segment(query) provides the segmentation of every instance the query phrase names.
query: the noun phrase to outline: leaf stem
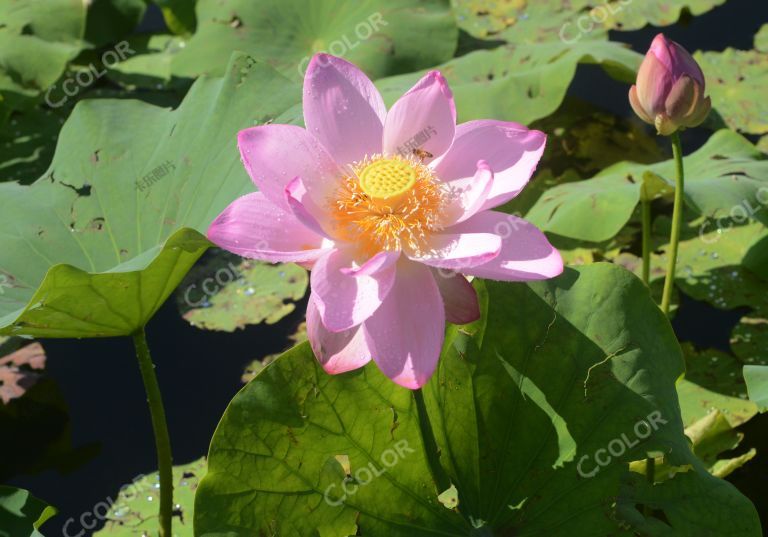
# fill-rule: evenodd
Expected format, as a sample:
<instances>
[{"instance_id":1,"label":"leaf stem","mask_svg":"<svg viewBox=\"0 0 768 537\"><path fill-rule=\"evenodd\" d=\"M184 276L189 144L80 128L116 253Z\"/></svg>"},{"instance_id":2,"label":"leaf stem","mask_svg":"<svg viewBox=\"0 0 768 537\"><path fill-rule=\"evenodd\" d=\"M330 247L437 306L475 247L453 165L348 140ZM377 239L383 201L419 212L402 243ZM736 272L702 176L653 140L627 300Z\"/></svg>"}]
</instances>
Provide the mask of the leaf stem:
<instances>
[{"instance_id":1,"label":"leaf stem","mask_svg":"<svg viewBox=\"0 0 768 537\"><path fill-rule=\"evenodd\" d=\"M170 440L162 398L153 363L147 343L145 331L143 327L133 334L133 340L147 397L155 439L160 481L159 524L159 537L171 537L173 500L172 457Z\"/></svg>"},{"instance_id":2,"label":"leaf stem","mask_svg":"<svg viewBox=\"0 0 768 537\"><path fill-rule=\"evenodd\" d=\"M679 133L675 132L671 137L674 158L676 166L676 182L672 223L667 271L663 292L661 308L665 315L669 313L672 291L674 284L679 241L682 221L682 217L684 201L684 171L682 149Z\"/></svg>"},{"instance_id":3,"label":"leaf stem","mask_svg":"<svg viewBox=\"0 0 768 537\"><path fill-rule=\"evenodd\" d=\"M651 250L651 201L646 199L644 196L641 202L642 212L642 280L646 285L650 285L650 272Z\"/></svg>"},{"instance_id":4,"label":"leaf stem","mask_svg":"<svg viewBox=\"0 0 768 537\"><path fill-rule=\"evenodd\" d=\"M429 418L426 407L422 389L413 390L413 394L416 405L418 416L418 421L422 439L425 449L428 464L434 481L438 489L439 494L450 488L451 482L449 477L440 463L439 458L439 450Z\"/></svg>"}]
</instances>

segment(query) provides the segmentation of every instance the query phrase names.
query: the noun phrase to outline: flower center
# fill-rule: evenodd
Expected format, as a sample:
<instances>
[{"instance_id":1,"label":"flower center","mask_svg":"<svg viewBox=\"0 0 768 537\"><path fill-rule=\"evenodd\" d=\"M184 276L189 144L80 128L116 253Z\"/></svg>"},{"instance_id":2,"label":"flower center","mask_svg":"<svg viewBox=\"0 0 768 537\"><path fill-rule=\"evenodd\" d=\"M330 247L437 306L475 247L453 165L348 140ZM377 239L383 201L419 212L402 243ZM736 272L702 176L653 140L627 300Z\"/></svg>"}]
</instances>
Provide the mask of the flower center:
<instances>
[{"instance_id":1,"label":"flower center","mask_svg":"<svg viewBox=\"0 0 768 537\"><path fill-rule=\"evenodd\" d=\"M360 186L363 192L371 198L377 200L390 201L410 191L416 183L417 173L409 161L395 158L376 160L364 167L358 174Z\"/></svg>"},{"instance_id":2,"label":"flower center","mask_svg":"<svg viewBox=\"0 0 768 537\"><path fill-rule=\"evenodd\" d=\"M352 165L350 174L343 178L340 187L330 201L337 233L343 240L358 245L362 253L370 255L382 250L392 250L407 249L415 253L424 252L429 235L441 229L442 214L447 198L447 189L434 175L431 169L412 157L374 155Z\"/></svg>"}]
</instances>

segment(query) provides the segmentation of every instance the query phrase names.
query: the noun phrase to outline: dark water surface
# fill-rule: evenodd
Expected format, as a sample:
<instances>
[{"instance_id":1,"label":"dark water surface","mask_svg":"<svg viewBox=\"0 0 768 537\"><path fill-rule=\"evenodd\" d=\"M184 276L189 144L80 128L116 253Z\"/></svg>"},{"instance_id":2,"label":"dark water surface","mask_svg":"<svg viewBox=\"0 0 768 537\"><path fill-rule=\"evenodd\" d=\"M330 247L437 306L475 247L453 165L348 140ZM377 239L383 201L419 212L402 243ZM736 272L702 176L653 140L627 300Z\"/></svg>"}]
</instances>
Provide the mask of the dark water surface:
<instances>
[{"instance_id":1,"label":"dark water surface","mask_svg":"<svg viewBox=\"0 0 768 537\"><path fill-rule=\"evenodd\" d=\"M18 476L11 483L25 487L58 508L60 514L45 526L46 535L57 536L68 517L76 517L117 492L120 486L140 474L156 470L152 430L140 376L129 338L97 340L43 340L48 356L47 374L57 382L69 407L74 446L97 443L100 453L68 476L50 470L35 476ZM257 326L231 334L199 331L183 320L171 299L148 326L147 331L165 401L176 464L191 462L205 454L217 423L228 403L241 386L240 377L246 364L254 358L281 351L288 343L286 337L302 314L304 305L276 326ZM768 0L729 0L723 7L663 30L691 50L722 50L728 46L750 49L755 32L768 20ZM679 337L702 346L728 350L728 336L740 315L717 310L686 298L674 325ZM729 479L755 502L763 516L768 515L768 496L765 491L768 474L768 415L756 418L742 428L746 434L744 447L758 447L759 456ZM609 78L597 67L581 67L569 92L617 115L632 115L626 98L628 87ZM658 30L649 28L634 32L612 34L613 39L631 44L637 51L644 51ZM685 134L686 150L693 150L709 136L701 129ZM156 21L157 13L153 13L149 22Z\"/></svg>"}]
</instances>

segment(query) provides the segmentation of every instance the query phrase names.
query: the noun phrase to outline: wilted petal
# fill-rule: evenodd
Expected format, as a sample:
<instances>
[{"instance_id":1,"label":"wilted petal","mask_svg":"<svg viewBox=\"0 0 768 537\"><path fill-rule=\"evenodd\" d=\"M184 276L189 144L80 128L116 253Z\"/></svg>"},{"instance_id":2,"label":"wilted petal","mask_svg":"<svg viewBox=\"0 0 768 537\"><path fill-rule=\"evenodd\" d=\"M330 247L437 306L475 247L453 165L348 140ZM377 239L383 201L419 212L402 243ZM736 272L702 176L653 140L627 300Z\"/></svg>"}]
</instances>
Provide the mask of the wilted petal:
<instances>
[{"instance_id":1,"label":"wilted petal","mask_svg":"<svg viewBox=\"0 0 768 537\"><path fill-rule=\"evenodd\" d=\"M477 294L473 286L462 274L442 269L433 269L433 274L441 294L445 309L446 321L455 324L467 324L478 320L481 314Z\"/></svg>"},{"instance_id":2,"label":"wilted petal","mask_svg":"<svg viewBox=\"0 0 768 537\"><path fill-rule=\"evenodd\" d=\"M382 152L383 123L386 116L386 108L380 94L368 77L358 68L345 60L326 54L316 54L311 61L304 79L303 102L304 117L307 130L320 140L341 166L363 159L367 155L371 155Z\"/></svg>"}]
</instances>

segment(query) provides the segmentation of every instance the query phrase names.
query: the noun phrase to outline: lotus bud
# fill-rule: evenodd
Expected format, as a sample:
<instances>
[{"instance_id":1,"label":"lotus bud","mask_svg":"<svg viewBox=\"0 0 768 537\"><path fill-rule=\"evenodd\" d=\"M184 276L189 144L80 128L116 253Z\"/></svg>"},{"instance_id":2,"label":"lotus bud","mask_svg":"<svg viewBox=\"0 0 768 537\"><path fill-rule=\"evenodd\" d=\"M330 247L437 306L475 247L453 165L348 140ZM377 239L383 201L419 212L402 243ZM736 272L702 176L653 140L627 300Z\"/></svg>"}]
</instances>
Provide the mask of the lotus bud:
<instances>
[{"instance_id":1,"label":"lotus bud","mask_svg":"<svg viewBox=\"0 0 768 537\"><path fill-rule=\"evenodd\" d=\"M705 88L705 80L701 69L691 55L679 44L666 38L663 34L658 34L654 40L639 69L636 84L630 89L629 98L633 110L644 121L655 126L659 134L668 136L680 129L698 126L705 120L711 108L711 98L704 96Z\"/></svg>"}]
</instances>

